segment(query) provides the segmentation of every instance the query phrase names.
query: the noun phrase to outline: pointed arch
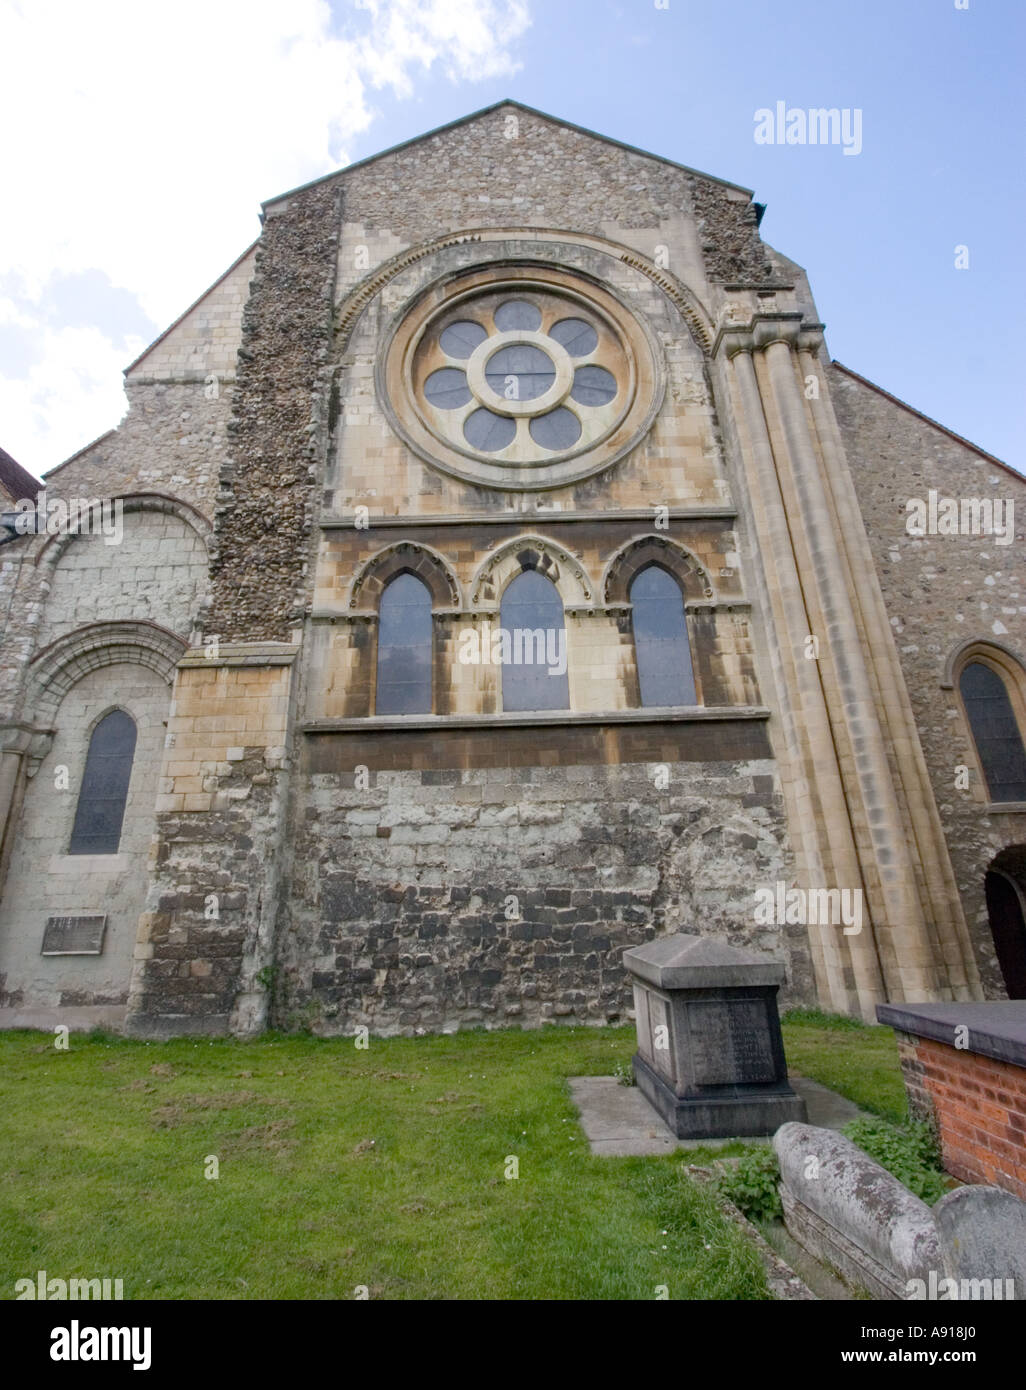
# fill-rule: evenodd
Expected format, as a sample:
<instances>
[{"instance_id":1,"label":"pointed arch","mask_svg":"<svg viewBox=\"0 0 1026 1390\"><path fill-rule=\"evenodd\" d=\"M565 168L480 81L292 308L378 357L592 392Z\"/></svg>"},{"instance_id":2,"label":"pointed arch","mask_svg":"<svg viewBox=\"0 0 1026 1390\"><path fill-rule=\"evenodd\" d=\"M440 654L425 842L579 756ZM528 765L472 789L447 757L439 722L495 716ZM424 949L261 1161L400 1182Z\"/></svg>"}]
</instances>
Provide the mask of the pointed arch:
<instances>
[{"instance_id":1,"label":"pointed arch","mask_svg":"<svg viewBox=\"0 0 1026 1390\"><path fill-rule=\"evenodd\" d=\"M678 542L660 534L646 534L629 540L613 555L607 565L603 580L603 597L606 605L629 603L629 590L635 576L643 569L654 564L670 572L680 586L686 602L715 599L715 593L708 573L695 556Z\"/></svg>"},{"instance_id":2,"label":"pointed arch","mask_svg":"<svg viewBox=\"0 0 1026 1390\"><path fill-rule=\"evenodd\" d=\"M376 660L375 715L398 715L431 713L433 704L433 640L432 595L424 581L408 569L392 576L382 593L378 611L379 615Z\"/></svg>"},{"instance_id":3,"label":"pointed arch","mask_svg":"<svg viewBox=\"0 0 1026 1390\"><path fill-rule=\"evenodd\" d=\"M1026 805L1026 666L1011 648L988 639L978 638L963 642L949 656L945 665L943 687L954 690L977 767L979 785L992 805Z\"/></svg>"},{"instance_id":4,"label":"pointed arch","mask_svg":"<svg viewBox=\"0 0 1026 1390\"><path fill-rule=\"evenodd\" d=\"M557 543L540 535L531 534L517 537L501 545L480 567L471 585L471 604L473 608L495 609L510 583L525 571L535 570L550 580L554 585L564 606L593 607L595 587L582 561Z\"/></svg>"},{"instance_id":5,"label":"pointed arch","mask_svg":"<svg viewBox=\"0 0 1026 1390\"><path fill-rule=\"evenodd\" d=\"M425 544L403 540L394 543L377 552L362 565L354 578L350 592L349 606L377 612L385 589L398 576L407 572L420 580L430 592L432 610L461 608L463 600L460 583L453 569L440 553Z\"/></svg>"},{"instance_id":6,"label":"pointed arch","mask_svg":"<svg viewBox=\"0 0 1026 1390\"><path fill-rule=\"evenodd\" d=\"M524 565L503 590L500 607L500 631L508 646L501 660L503 711L568 710L570 705L566 655L566 636L563 604L555 581L541 566Z\"/></svg>"},{"instance_id":7,"label":"pointed arch","mask_svg":"<svg viewBox=\"0 0 1026 1390\"><path fill-rule=\"evenodd\" d=\"M697 704L697 692L682 587L671 570L653 560L634 572L628 590L641 706L674 707L691 706Z\"/></svg>"}]
</instances>

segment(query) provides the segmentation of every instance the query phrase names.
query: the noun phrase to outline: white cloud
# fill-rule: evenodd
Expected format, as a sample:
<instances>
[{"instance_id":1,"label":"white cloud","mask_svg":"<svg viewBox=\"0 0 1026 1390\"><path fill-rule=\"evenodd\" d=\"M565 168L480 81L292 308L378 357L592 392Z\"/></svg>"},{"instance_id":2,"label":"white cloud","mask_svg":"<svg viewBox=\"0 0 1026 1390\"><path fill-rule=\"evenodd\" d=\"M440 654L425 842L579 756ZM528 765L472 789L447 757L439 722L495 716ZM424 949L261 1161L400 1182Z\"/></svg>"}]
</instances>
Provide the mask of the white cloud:
<instances>
[{"instance_id":1,"label":"white cloud","mask_svg":"<svg viewBox=\"0 0 1026 1390\"><path fill-rule=\"evenodd\" d=\"M346 163L353 138L371 126L375 90L407 98L424 72L437 67L456 83L492 78L516 71L510 49L530 23L527 0L357 0L336 12L320 0L180 0L171 7L131 0L10 0L0 11L0 49L6 56L0 103L5 211L0 220L0 265L17 277L20 293L0 302L0 322L22 320L27 305L42 304L51 275L97 270L136 295L146 315L163 328L257 236L259 201ZM0 390L0 442L29 469L43 471L118 420L121 370L129 359L99 327L87 334L49 325L42 332L43 360Z\"/></svg>"}]
</instances>

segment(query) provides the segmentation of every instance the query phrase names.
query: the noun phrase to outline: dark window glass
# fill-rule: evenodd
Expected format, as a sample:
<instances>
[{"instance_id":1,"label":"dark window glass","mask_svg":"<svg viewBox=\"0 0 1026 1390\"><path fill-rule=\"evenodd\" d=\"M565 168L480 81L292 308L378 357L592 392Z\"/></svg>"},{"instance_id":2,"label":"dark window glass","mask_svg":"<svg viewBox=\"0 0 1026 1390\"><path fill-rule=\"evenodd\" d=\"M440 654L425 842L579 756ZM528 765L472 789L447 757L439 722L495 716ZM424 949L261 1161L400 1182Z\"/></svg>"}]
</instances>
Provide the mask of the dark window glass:
<instances>
[{"instance_id":1,"label":"dark window glass","mask_svg":"<svg viewBox=\"0 0 1026 1390\"><path fill-rule=\"evenodd\" d=\"M389 583L382 596L379 613L377 676L375 711L379 715L429 713L432 709L432 620L430 592L422 581L409 574L402 574Z\"/></svg>"},{"instance_id":2,"label":"dark window glass","mask_svg":"<svg viewBox=\"0 0 1026 1390\"><path fill-rule=\"evenodd\" d=\"M124 711L113 711L102 719L93 731L86 760L69 849L69 854L114 854L118 851L133 762L137 733L135 722Z\"/></svg>"},{"instance_id":3,"label":"dark window glass","mask_svg":"<svg viewBox=\"0 0 1026 1390\"><path fill-rule=\"evenodd\" d=\"M500 626L506 637L507 650L502 668L503 709L509 711L569 709L569 695L566 665L566 637L562 602L554 585L539 572L523 571L507 586L500 605Z\"/></svg>"},{"instance_id":4,"label":"dark window glass","mask_svg":"<svg viewBox=\"0 0 1026 1390\"><path fill-rule=\"evenodd\" d=\"M549 335L564 347L569 355L575 357L584 357L593 352L599 343L595 329L585 321L573 317L556 322L549 331Z\"/></svg>"},{"instance_id":5,"label":"dark window glass","mask_svg":"<svg viewBox=\"0 0 1026 1390\"><path fill-rule=\"evenodd\" d=\"M633 607L633 628L642 706L679 706L696 704L696 694L689 640L681 590L670 574L657 566L649 566L638 574L631 584L629 597Z\"/></svg>"},{"instance_id":6,"label":"dark window glass","mask_svg":"<svg viewBox=\"0 0 1026 1390\"><path fill-rule=\"evenodd\" d=\"M511 300L504 303L495 311L494 320L498 332L523 331L535 332L541 324L541 312L536 306L526 301Z\"/></svg>"},{"instance_id":7,"label":"dark window glass","mask_svg":"<svg viewBox=\"0 0 1026 1390\"><path fill-rule=\"evenodd\" d=\"M573 386L570 393L573 399L582 405L593 406L601 406L607 404L615 398L618 389L616 381L612 374L602 367L591 365L578 368L575 373Z\"/></svg>"},{"instance_id":8,"label":"dark window glass","mask_svg":"<svg viewBox=\"0 0 1026 1390\"><path fill-rule=\"evenodd\" d=\"M512 344L495 352L486 365L485 378L492 391L502 399L523 400L535 399L549 390L555 380L555 367L548 355L539 348L530 344Z\"/></svg>"},{"instance_id":9,"label":"dark window glass","mask_svg":"<svg viewBox=\"0 0 1026 1390\"><path fill-rule=\"evenodd\" d=\"M544 448L552 450L571 448L581 436L581 424L572 411L563 406L532 419L528 425L533 442Z\"/></svg>"},{"instance_id":10,"label":"dark window glass","mask_svg":"<svg viewBox=\"0 0 1026 1390\"><path fill-rule=\"evenodd\" d=\"M464 423L464 435L470 446L484 453L493 453L503 450L513 441L516 431L516 424L511 418L498 415L484 408L471 412Z\"/></svg>"},{"instance_id":11,"label":"dark window glass","mask_svg":"<svg viewBox=\"0 0 1026 1390\"><path fill-rule=\"evenodd\" d=\"M471 393L467 383L466 375L462 370L454 368L441 368L431 373L424 384L424 394L430 403L440 409L454 409L467 404L471 398Z\"/></svg>"},{"instance_id":12,"label":"dark window glass","mask_svg":"<svg viewBox=\"0 0 1026 1390\"><path fill-rule=\"evenodd\" d=\"M975 662L967 665L960 678L960 689L987 786L992 801L1026 801L1026 750L1005 683L991 667Z\"/></svg>"},{"instance_id":13,"label":"dark window glass","mask_svg":"<svg viewBox=\"0 0 1026 1390\"><path fill-rule=\"evenodd\" d=\"M462 360L470 357L475 349L487 336L485 328L479 323L472 321L459 321L450 325L442 331L439 341L443 351L450 357Z\"/></svg>"}]
</instances>

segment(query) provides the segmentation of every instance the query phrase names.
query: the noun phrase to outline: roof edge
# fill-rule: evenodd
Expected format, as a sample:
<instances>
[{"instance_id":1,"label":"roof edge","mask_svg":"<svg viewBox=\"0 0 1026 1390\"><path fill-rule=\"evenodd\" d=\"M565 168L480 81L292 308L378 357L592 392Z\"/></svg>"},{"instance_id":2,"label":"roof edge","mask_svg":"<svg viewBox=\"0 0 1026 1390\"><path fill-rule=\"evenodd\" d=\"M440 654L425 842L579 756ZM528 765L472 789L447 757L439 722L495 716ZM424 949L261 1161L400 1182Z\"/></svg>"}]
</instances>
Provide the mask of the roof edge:
<instances>
[{"instance_id":1,"label":"roof edge","mask_svg":"<svg viewBox=\"0 0 1026 1390\"><path fill-rule=\"evenodd\" d=\"M223 273L219 276L164 330L122 371L125 378L157 346L198 307L207 296L228 277L257 246L259 242L259 236L241 253Z\"/></svg>"},{"instance_id":2,"label":"roof edge","mask_svg":"<svg viewBox=\"0 0 1026 1390\"><path fill-rule=\"evenodd\" d=\"M44 481L85 454L108 438L116 433L117 427L113 427L91 441L64 460L45 472L42 476Z\"/></svg>"},{"instance_id":3,"label":"roof edge","mask_svg":"<svg viewBox=\"0 0 1026 1390\"><path fill-rule=\"evenodd\" d=\"M1011 473L1016 478L1021 481L1026 481L1026 474L1020 473L1016 468L967 439L886 390L864 376L836 360L831 360L832 367L868 387L877 393L940 431L957 442L967 447L982 457Z\"/></svg>"},{"instance_id":4,"label":"roof edge","mask_svg":"<svg viewBox=\"0 0 1026 1390\"><path fill-rule=\"evenodd\" d=\"M682 164L669 158L640 148L528 105L513 98L505 98L499 101L354 162L273 196L261 203L262 210L305 190L408 148L418 143L490 114L504 107L511 107L635 154L654 160L687 173L745 194L750 199L754 197L754 190Z\"/></svg>"},{"instance_id":5,"label":"roof edge","mask_svg":"<svg viewBox=\"0 0 1026 1390\"><path fill-rule=\"evenodd\" d=\"M41 480L16 460L4 449L0 446L0 479L15 497L20 491L23 496L27 495L27 487L38 492Z\"/></svg>"}]
</instances>

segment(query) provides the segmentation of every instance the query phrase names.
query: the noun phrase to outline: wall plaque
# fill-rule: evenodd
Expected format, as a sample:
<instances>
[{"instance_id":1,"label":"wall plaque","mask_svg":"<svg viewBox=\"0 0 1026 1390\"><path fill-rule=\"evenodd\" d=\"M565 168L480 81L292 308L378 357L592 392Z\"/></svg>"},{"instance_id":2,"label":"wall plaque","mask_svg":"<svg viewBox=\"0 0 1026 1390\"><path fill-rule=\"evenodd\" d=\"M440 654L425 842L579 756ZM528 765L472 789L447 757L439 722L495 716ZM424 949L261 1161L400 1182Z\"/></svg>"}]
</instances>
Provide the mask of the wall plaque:
<instances>
[{"instance_id":1,"label":"wall plaque","mask_svg":"<svg viewBox=\"0 0 1026 1390\"><path fill-rule=\"evenodd\" d=\"M776 1072L766 1006L759 1000L701 1001L691 1000L688 1007L690 1043L696 1085L708 1085L769 1082L774 1079Z\"/></svg>"},{"instance_id":2,"label":"wall plaque","mask_svg":"<svg viewBox=\"0 0 1026 1390\"><path fill-rule=\"evenodd\" d=\"M107 914L87 914L71 916L52 916L47 919L41 951L41 955L101 954Z\"/></svg>"}]
</instances>

